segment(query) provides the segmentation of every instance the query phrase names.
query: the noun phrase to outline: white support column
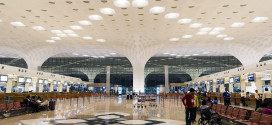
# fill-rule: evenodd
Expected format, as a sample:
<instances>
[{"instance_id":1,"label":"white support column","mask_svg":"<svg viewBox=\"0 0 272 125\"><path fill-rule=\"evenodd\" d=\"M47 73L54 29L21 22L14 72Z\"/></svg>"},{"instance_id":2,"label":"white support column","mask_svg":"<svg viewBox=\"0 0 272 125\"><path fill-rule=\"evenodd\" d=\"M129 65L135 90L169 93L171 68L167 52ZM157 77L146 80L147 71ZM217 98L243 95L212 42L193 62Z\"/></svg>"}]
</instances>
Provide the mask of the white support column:
<instances>
[{"instance_id":1,"label":"white support column","mask_svg":"<svg viewBox=\"0 0 272 125\"><path fill-rule=\"evenodd\" d=\"M6 93L11 93L12 85L13 78L12 80L12 78L8 78L7 84L6 87Z\"/></svg>"},{"instance_id":2,"label":"white support column","mask_svg":"<svg viewBox=\"0 0 272 125\"><path fill-rule=\"evenodd\" d=\"M110 93L110 66L106 66L106 93Z\"/></svg>"},{"instance_id":3,"label":"white support column","mask_svg":"<svg viewBox=\"0 0 272 125\"><path fill-rule=\"evenodd\" d=\"M249 81L246 79L248 79L246 75L241 75L240 79L241 77L240 81L241 89L241 92L243 89L245 93L246 91L245 89L246 83L247 82Z\"/></svg>"},{"instance_id":4,"label":"white support column","mask_svg":"<svg viewBox=\"0 0 272 125\"><path fill-rule=\"evenodd\" d=\"M164 65L165 75L165 93L169 93L169 78L168 65Z\"/></svg>"},{"instance_id":5,"label":"white support column","mask_svg":"<svg viewBox=\"0 0 272 125\"><path fill-rule=\"evenodd\" d=\"M144 70L145 66L141 64L139 65L133 65L133 91L137 92L136 93L140 92L144 92L144 88L145 84L144 79Z\"/></svg>"},{"instance_id":6,"label":"white support column","mask_svg":"<svg viewBox=\"0 0 272 125\"><path fill-rule=\"evenodd\" d=\"M29 83L25 83L25 91L28 92L29 90Z\"/></svg>"},{"instance_id":7,"label":"white support column","mask_svg":"<svg viewBox=\"0 0 272 125\"><path fill-rule=\"evenodd\" d=\"M68 93L70 89L70 86L67 85L67 89L66 87L67 91Z\"/></svg>"},{"instance_id":8,"label":"white support column","mask_svg":"<svg viewBox=\"0 0 272 125\"><path fill-rule=\"evenodd\" d=\"M49 92L53 92L54 85L53 80L50 84L50 88Z\"/></svg>"},{"instance_id":9,"label":"white support column","mask_svg":"<svg viewBox=\"0 0 272 125\"><path fill-rule=\"evenodd\" d=\"M229 83L229 92L233 92L233 84Z\"/></svg>"},{"instance_id":10,"label":"white support column","mask_svg":"<svg viewBox=\"0 0 272 125\"><path fill-rule=\"evenodd\" d=\"M211 80L213 81L213 92L216 92L217 82L216 84L216 79Z\"/></svg>"},{"instance_id":11,"label":"white support column","mask_svg":"<svg viewBox=\"0 0 272 125\"><path fill-rule=\"evenodd\" d=\"M43 84L39 84L38 82L39 87L39 91L37 92L43 92Z\"/></svg>"},{"instance_id":12,"label":"white support column","mask_svg":"<svg viewBox=\"0 0 272 125\"><path fill-rule=\"evenodd\" d=\"M58 92L62 92L63 90L63 83L62 82L59 86L58 84Z\"/></svg>"}]
</instances>

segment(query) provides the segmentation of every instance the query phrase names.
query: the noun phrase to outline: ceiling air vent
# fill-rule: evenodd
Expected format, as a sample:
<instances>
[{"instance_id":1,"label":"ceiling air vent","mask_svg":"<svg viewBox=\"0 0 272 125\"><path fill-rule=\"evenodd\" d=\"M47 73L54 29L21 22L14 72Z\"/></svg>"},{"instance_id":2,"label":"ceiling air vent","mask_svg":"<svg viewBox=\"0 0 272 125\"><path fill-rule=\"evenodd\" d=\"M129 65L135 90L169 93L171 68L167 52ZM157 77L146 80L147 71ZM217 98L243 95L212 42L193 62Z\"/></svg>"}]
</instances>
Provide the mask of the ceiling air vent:
<instances>
[{"instance_id":1,"label":"ceiling air vent","mask_svg":"<svg viewBox=\"0 0 272 125\"><path fill-rule=\"evenodd\" d=\"M107 0L101 0L102 3L107 3Z\"/></svg>"}]
</instances>

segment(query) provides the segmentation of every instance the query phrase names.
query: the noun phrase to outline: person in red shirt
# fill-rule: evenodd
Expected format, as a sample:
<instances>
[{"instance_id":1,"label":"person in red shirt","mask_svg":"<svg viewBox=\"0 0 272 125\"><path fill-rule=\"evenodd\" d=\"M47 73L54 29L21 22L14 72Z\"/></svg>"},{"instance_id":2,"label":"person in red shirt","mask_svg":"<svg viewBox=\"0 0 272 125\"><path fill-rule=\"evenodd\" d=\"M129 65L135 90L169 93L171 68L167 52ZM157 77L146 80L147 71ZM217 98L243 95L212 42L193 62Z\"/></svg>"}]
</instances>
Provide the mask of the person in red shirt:
<instances>
[{"instance_id":1,"label":"person in red shirt","mask_svg":"<svg viewBox=\"0 0 272 125\"><path fill-rule=\"evenodd\" d=\"M185 107L186 111L186 125L191 125L191 122L193 122L193 118L192 120L193 116L194 102L194 94L195 90L192 88L191 88L189 93L186 94L182 99L182 101Z\"/></svg>"}]
</instances>

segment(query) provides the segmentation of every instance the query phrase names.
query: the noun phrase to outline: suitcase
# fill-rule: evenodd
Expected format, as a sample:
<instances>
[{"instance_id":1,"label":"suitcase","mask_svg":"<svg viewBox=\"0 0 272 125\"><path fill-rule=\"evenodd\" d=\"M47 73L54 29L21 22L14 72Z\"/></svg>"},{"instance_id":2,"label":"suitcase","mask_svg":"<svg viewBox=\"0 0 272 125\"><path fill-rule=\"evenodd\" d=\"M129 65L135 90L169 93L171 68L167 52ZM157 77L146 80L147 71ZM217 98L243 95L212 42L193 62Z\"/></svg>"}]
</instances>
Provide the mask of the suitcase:
<instances>
[{"instance_id":1,"label":"suitcase","mask_svg":"<svg viewBox=\"0 0 272 125\"><path fill-rule=\"evenodd\" d=\"M51 110L55 110L55 101L51 101L53 100L49 101L49 109Z\"/></svg>"}]
</instances>

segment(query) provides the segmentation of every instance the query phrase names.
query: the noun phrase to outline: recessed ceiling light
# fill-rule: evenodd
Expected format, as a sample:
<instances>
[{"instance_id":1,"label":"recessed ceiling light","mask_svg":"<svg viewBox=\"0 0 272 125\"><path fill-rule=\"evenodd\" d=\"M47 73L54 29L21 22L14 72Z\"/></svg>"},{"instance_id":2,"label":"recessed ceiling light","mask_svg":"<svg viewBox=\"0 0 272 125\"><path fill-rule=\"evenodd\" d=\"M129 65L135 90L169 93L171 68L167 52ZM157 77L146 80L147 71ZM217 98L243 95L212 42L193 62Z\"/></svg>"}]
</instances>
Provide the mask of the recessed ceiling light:
<instances>
[{"instance_id":1,"label":"recessed ceiling light","mask_svg":"<svg viewBox=\"0 0 272 125\"><path fill-rule=\"evenodd\" d=\"M234 40L234 38L232 37L227 37L222 40Z\"/></svg>"},{"instance_id":2,"label":"recessed ceiling light","mask_svg":"<svg viewBox=\"0 0 272 125\"><path fill-rule=\"evenodd\" d=\"M192 38L192 35L185 35L181 37L187 39L188 38Z\"/></svg>"},{"instance_id":3,"label":"recessed ceiling light","mask_svg":"<svg viewBox=\"0 0 272 125\"><path fill-rule=\"evenodd\" d=\"M225 28L223 27L216 27L212 30L215 31L219 32L225 30Z\"/></svg>"},{"instance_id":4,"label":"recessed ceiling light","mask_svg":"<svg viewBox=\"0 0 272 125\"><path fill-rule=\"evenodd\" d=\"M0 18L0 22L4 22L1 20Z\"/></svg>"},{"instance_id":5,"label":"recessed ceiling light","mask_svg":"<svg viewBox=\"0 0 272 125\"><path fill-rule=\"evenodd\" d=\"M77 55L76 56L80 54L76 53L73 53L73 55Z\"/></svg>"},{"instance_id":6,"label":"recessed ceiling light","mask_svg":"<svg viewBox=\"0 0 272 125\"><path fill-rule=\"evenodd\" d=\"M179 17L179 13L169 13L165 15L165 18L168 19L175 19Z\"/></svg>"},{"instance_id":7,"label":"recessed ceiling light","mask_svg":"<svg viewBox=\"0 0 272 125\"><path fill-rule=\"evenodd\" d=\"M178 41L180 39L178 38L170 38L169 41Z\"/></svg>"},{"instance_id":8,"label":"recessed ceiling light","mask_svg":"<svg viewBox=\"0 0 272 125\"><path fill-rule=\"evenodd\" d=\"M216 36L219 38L223 38L228 36L224 34L220 34Z\"/></svg>"},{"instance_id":9,"label":"recessed ceiling light","mask_svg":"<svg viewBox=\"0 0 272 125\"><path fill-rule=\"evenodd\" d=\"M59 30L51 30L52 33L57 34L61 34L63 32Z\"/></svg>"},{"instance_id":10,"label":"recessed ceiling light","mask_svg":"<svg viewBox=\"0 0 272 125\"><path fill-rule=\"evenodd\" d=\"M205 32L207 32L211 30L213 28L207 27L203 27L205 28L201 28L200 31Z\"/></svg>"},{"instance_id":11,"label":"recessed ceiling light","mask_svg":"<svg viewBox=\"0 0 272 125\"><path fill-rule=\"evenodd\" d=\"M21 22L10 22L11 25L16 26L26 26Z\"/></svg>"},{"instance_id":12,"label":"recessed ceiling light","mask_svg":"<svg viewBox=\"0 0 272 125\"><path fill-rule=\"evenodd\" d=\"M82 28L83 27L76 25L74 25L69 27L72 29L75 30L81 30Z\"/></svg>"},{"instance_id":13,"label":"recessed ceiling light","mask_svg":"<svg viewBox=\"0 0 272 125\"><path fill-rule=\"evenodd\" d=\"M52 40L61 40L61 38L59 37L51 37Z\"/></svg>"},{"instance_id":14,"label":"recessed ceiling light","mask_svg":"<svg viewBox=\"0 0 272 125\"><path fill-rule=\"evenodd\" d=\"M97 58L97 56L96 56L92 56L90 57Z\"/></svg>"},{"instance_id":15,"label":"recessed ceiling light","mask_svg":"<svg viewBox=\"0 0 272 125\"><path fill-rule=\"evenodd\" d=\"M103 20L103 18L99 15L90 15L87 17L91 20Z\"/></svg>"},{"instance_id":16,"label":"recessed ceiling light","mask_svg":"<svg viewBox=\"0 0 272 125\"><path fill-rule=\"evenodd\" d=\"M203 54L209 54L211 52L203 52Z\"/></svg>"},{"instance_id":17,"label":"recessed ceiling light","mask_svg":"<svg viewBox=\"0 0 272 125\"><path fill-rule=\"evenodd\" d=\"M208 35L216 35L221 33L217 31L212 31L208 33L210 34Z\"/></svg>"},{"instance_id":18,"label":"recessed ceiling light","mask_svg":"<svg viewBox=\"0 0 272 125\"><path fill-rule=\"evenodd\" d=\"M186 57L191 56L189 55L183 55Z\"/></svg>"},{"instance_id":19,"label":"recessed ceiling light","mask_svg":"<svg viewBox=\"0 0 272 125\"><path fill-rule=\"evenodd\" d=\"M97 42L106 42L106 40L102 39L96 39Z\"/></svg>"},{"instance_id":20,"label":"recessed ceiling light","mask_svg":"<svg viewBox=\"0 0 272 125\"><path fill-rule=\"evenodd\" d=\"M7 56L1 55L0 56L1 57L5 57Z\"/></svg>"},{"instance_id":21,"label":"recessed ceiling light","mask_svg":"<svg viewBox=\"0 0 272 125\"><path fill-rule=\"evenodd\" d=\"M90 40L94 38L87 36L83 37L82 38L86 40Z\"/></svg>"},{"instance_id":22,"label":"recessed ceiling light","mask_svg":"<svg viewBox=\"0 0 272 125\"><path fill-rule=\"evenodd\" d=\"M116 53L109 53L112 55L116 55Z\"/></svg>"},{"instance_id":23,"label":"recessed ceiling light","mask_svg":"<svg viewBox=\"0 0 272 125\"><path fill-rule=\"evenodd\" d=\"M200 55L198 54L191 54L195 56Z\"/></svg>"},{"instance_id":24,"label":"recessed ceiling light","mask_svg":"<svg viewBox=\"0 0 272 125\"><path fill-rule=\"evenodd\" d=\"M85 57L90 56L88 55L81 55Z\"/></svg>"},{"instance_id":25,"label":"recessed ceiling light","mask_svg":"<svg viewBox=\"0 0 272 125\"><path fill-rule=\"evenodd\" d=\"M168 55L170 53L163 53L164 55Z\"/></svg>"},{"instance_id":26,"label":"recessed ceiling light","mask_svg":"<svg viewBox=\"0 0 272 125\"><path fill-rule=\"evenodd\" d=\"M46 30L41 26L33 26L32 29L39 31Z\"/></svg>"},{"instance_id":27,"label":"recessed ceiling light","mask_svg":"<svg viewBox=\"0 0 272 125\"><path fill-rule=\"evenodd\" d=\"M75 32L71 30L63 30L63 32L69 34L73 34Z\"/></svg>"},{"instance_id":28,"label":"recessed ceiling light","mask_svg":"<svg viewBox=\"0 0 272 125\"><path fill-rule=\"evenodd\" d=\"M268 20L268 17L256 17L251 21L254 22L264 22Z\"/></svg>"},{"instance_id":29,"label":"recessed ceiling light","mask_svg":"<svg viewBox=\"0 0 272 125\"><path fill-rule=\"evenodd\" d=\"M242 27L246 24L243 22L235 22L230 26L233 27Z\"/></svg>"},{"instance_id":30,"label":"recessed ceiling light","mask_svg":"<svg viewBox=\"0 0 272 125\"><path fill-rule=\"evenodd\" d=\"M111 8L101 8L100 11L102 14L111 15L115 14L115 10Z\"/></svg>"},{"instance_id":31,"label":"recessed ceiling light","mask_svg":"<svg viewBox=\"0 0 272 125\"><path fill-rule=\"evenodd\" d=\"M103 56L98 56L101 58L106 58Z\"/></svg>"},{"instance_id":32,"label":"recessed ceiling light","mask_svg":"<svg viewBox=\"0 0 272 125\"><path fill-rule=\"evenodd\" d=\"M196 33L198 34L196 35L205 35L209 33L207 32L205 32L201 31Z\"/></svg>"},{"instance_id":33,"label":"recessed ceiling light","mask_svg":"<svg viewBox=\"0 0 272 125\"><path fill-rule=\"evenodd\" d=\"M161 7L157 6L156 7L152 7L150 10L150 13L155 14L163 13L165 11L165 7Z\"/></svg>"},{"instance_id":34,"label":"recessed ceiling light","mask_svg":"<svg viewBox=\"0 0 272 125\"><path fill-rule=\"evenodd\" d=\"M46 40L46 42L54 43L56 41L54 40Z\"/></svg>"},{"instance_id":35,"label":"recessed ceiling light","mask_svg":"<svg viewBox=\"0 0 272 125\"><path fill-rule=\"evenodd\" d=\"M121 8L126 8L130 6L130 2L127 0L114 0L114 5Z\"/></svg>"},{"instance_id":36,"label":"recessed ceiling light","mask_svg":"<svg viewBox=\"0 0 272 125\"><path fill-rule=\"evenodd\" d=\"M57 34L58 37L67 37L67 35L62 33L61 34Z\"/></svg>"},{"instance_id":37,"label":"recessed ceiling light","mask_svg":"<svg viewBox=\"0 0 272 125\"><path fill-rule=\"evenodd\" d=\"M109 56L111 55L104 55L108 57Z\"/></svg>"},{"instance_id":38,"label":"recessed ceiling light","mask_svg":"<svg viewBox=\"0 0 272 125\"><path fill-rule=\"evenodd\" d=\"M177 23L182 24L186 24L191 22L193 20L188 18L184 18L177 21L179 22Z\"/></svg>"},{"instance_id":39,"label":"recessed ceiling light","mask_svg":"<svg viewBox=\"0 0 272 125\"><path fill-rule=\"evenodd\" d=\"M73 34L68 34L68 36L73 37L78 37L78 34L72 33Z\"/></svg>"},{"instance_id":40,"label":"recessed ceiling light","mask_svg":"<svg viewBox=\"0 0 272 125\"><path fill-rule=\"evenodd\" d=\"M195 24L191 24L190 27L193 28L197 28L202 27L202 24L200 23L193 23Z\"/></svg>"},{"instance_id":41,"label":"recessed ceiling light","mask_svg":"<svg viewBox=\"0 0 272 125\"><path fill-rule=\"evenodd\" d=\"M133 0L132 3L133 6L136 7L141 7L139 8L144 7L148 5L148 0Z\"/></svg>"},{"instance_id":42,"label":"recessed ceiling light","mask_svg":"<svg viewBox=\"0 0 272 125\"><path fill-rule=\"evenodd\" d=\"M78 21L79 24L87 26L85 25L92 25L92 23L91 22L86 20L81 20L83 21Z\"/></svg>"},{"instance_id":43,"label":"recessed ceiling light","mask_svg":"<svg viewBox=\"0 0 272 125\"><path fill-rule=\"evenodd\" d=\"M170 54L171 56L175 56L177 54Z\"/></svg>"}]
</instances>

